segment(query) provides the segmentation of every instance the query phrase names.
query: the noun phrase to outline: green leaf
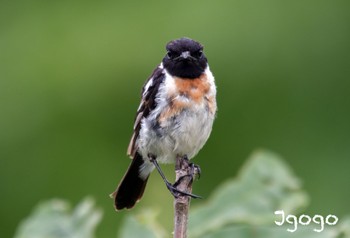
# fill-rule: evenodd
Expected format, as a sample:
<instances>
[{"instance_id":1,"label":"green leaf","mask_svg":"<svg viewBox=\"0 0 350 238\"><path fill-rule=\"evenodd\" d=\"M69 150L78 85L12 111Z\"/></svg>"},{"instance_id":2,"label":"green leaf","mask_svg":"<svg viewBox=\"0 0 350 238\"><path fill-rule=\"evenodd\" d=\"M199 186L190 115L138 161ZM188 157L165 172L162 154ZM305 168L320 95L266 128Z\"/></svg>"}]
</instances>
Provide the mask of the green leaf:
<instances>
[{"instance_id":1,"label":"green leaf","mask_svg":"<svg viewBox=\"0 0 350 238\"><path fill-rule=\"evenodd\" d=\"M350 218L345 218L339 225L333 226L329 226L325 224L324 230L320 232L315 232L314 229L320 229L320 226L313 225L305 226L298 225L298 229L294 232L289 232L286 230L288 227L267 226L239 225L234 225L230 226L204 234L201 238L230 238L234 237L245 238L297 238L350 238Z\"/></svg>"},{"instance_id":2,"label":"green leaf","mask_svg":"<svg viewBox=\"0 0 350 238\"><path fill-rule=\"evenodd\" d=\"M308 203L308 198L306 194L302 189L300 181L293 173L289 167L280 157L273 153L265 151L258 151L251 156L241 170L237 178L229 181L220 186L208 200L207 202L190 210L189 229L189 237L196 238L230 238L234 237L245 238L337 238L350 238L350 218L343 219L334 226L324 224L323 231L317 233L314 229L320 230L322 226L311 222L309 225L305 226L297 223L295 232L289 232L288 230L295 230L295 224L289 224L286 222L281 226L276 225L274 221L280 221L280 215L275 215L275 211L283 210L286 215L297 215L305 208ZM155 220L155 214L150 211L135 217L129 216L125 223L124 230L120 237L165 237L166 232L156 233L160 229Z\"/></svg>"},{"instance_id":3,"label":"green leaf","mask_svg":"<svg viewBox=\"0 0 350 238\"><path fill-rule=\"evenodd\" d=\"M228 227L208 233L200 237L205 238L230 238L234 237L245 238L282 238L280 237L287 238L336 238L334 229L329 229L325 230L320 233L314 232L312 227L304 227L298 228L298 230L293 233L286 231L286 229L278 227L254 226L244 225L246 226L236 226Z\"/></svg>"},{"instance_id":4,"label":"green leaf","mask_svg":"<svg viewBox=\"0 0 350 238\"><path fill-rule=\"evenodd\" d=\"M164 229L158 224L156 220L157 214L158 213L153 210L145 210L135 216L131 215L127 216L126 220L125 221L119 234L119 237L128 238L142 237L143 238L159 238L166 237L166 233Z\"/></svg>"},{"instance_id":5,"label":"green leaf","mask_svg":"<svg viewBox=\"0 0 350 238\"><path fill-rule=\"evenodd\" d=\"M337 227L338 233L336 237L339 238L350 238L350 216L346 217L345 217Z\"/></svg>"},{"instance_id":6,"label":"green leaf","mask_svg":"<svg viewBox=\"0 0 350 238\"><path fill-rule=\"evenodd\" d=\"M14 238L65 238L69 237L80 238L93 238L95 229L97 225L100 221L102 216L101 210L94 207L94 201L90 198L86 198L72 211L69 204L65 201L57 199L53 199L39 204L34 210L30 216L21 223Z\"/></svg>"},{"instance_id":7,"label":"green leaf","mask_svg":"<svg viewBox=\"0 0 350 238\"><path fill-rule=\"evenodd\" d=\"M190 227L190 237L201 237L205 234L214 230L218 230L230 224L247 224L256 225L273 224L276 217L274 213L277 210L284 210L286 214L294 214L306 207L308 203L308 198L305 192L301 188L301 183L279 156L270 152L262 151L255 152L244 166L235 180L228 181L219 187L205 205L195 208L190 211L189 227Z\"/></svg>"}]
</instances>

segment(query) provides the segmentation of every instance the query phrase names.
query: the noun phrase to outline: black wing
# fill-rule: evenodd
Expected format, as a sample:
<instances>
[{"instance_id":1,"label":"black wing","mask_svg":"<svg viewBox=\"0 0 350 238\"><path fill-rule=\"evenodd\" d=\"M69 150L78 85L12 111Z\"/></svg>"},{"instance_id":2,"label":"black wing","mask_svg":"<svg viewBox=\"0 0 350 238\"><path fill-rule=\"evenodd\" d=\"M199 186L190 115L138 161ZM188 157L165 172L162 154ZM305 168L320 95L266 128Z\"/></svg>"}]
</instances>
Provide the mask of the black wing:
<instances>
[{"instance_id":1,"label":"black wing","mask_svg":"<svg viewBox=\"0 0 350 238\"><path fill-rule=\"evenodd\" d=\"M140 105L137 111L134 124L134 131L132 136L128 147L127 154L133 158L137 150L136 141L139 135L141 127L141 122L143 118L147 117L150 113L157 105L156 101L156 97L160 84L165 80L165 75L162 67L158 66L153 72L142 88L141 101Z\"/></svg>"}]
</instances>

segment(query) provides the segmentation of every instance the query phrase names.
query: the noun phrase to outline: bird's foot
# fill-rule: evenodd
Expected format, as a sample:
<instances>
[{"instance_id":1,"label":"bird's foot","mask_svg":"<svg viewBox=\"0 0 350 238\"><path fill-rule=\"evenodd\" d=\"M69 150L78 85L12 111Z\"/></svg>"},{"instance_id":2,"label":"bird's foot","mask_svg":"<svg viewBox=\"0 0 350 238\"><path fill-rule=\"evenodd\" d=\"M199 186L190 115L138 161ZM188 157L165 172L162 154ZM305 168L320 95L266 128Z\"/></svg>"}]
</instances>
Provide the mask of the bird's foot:
<instances>
[{"instance_id":1,"label":"bird's foot","mask_svg":"<svg viewBox=\"0 0 350 238\"><path fill-rule=\"evenodd\" d=\"M175 198L178 198L179 196L180 195L185 196L189 196L189 197L197 199L197 198L201 198L203 197L194 194L183 191L180 190L175 187L180 183L180 181L184 176L177 181L173 184L172 184L169 182L165 182L166 185L168 189Z\"/></svg>"}]
</instances>

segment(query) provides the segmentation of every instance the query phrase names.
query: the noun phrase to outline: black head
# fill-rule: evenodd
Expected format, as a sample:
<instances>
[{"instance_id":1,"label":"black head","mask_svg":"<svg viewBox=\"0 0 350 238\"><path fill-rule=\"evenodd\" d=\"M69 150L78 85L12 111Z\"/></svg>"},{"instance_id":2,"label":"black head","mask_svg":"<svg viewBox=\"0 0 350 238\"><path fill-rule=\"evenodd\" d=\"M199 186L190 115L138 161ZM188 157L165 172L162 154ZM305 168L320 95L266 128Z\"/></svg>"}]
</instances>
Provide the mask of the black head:
<instances>
[{"instance_id":1,"label":"black head","mask_svg":"<svg viewBox=\"0 0 350 238\"><path fill-rule=\"evenodd\" d=\"M171 75L184 78L196 78L200 76L205 70L207 66L207 60L203 52L203 47L200 43L188 38L181 38L169 42L166 46L167 53L163 60L163 66Z\"/></svg>"}]
</instances>

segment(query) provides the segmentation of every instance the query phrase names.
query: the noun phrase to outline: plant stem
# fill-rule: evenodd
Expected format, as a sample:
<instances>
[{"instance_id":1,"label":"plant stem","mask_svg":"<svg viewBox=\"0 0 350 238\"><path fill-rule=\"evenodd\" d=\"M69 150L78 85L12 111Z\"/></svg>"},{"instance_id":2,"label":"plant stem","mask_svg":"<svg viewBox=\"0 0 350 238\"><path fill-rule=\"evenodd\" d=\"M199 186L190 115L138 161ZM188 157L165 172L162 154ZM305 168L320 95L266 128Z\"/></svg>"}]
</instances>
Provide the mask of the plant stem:
<instances>
[{"instance_id":1,"label":"plant stem","mask_svg":"<svg viewBox=\"0 0 350 238\"><path fill-rule=\"evenodd\" d=\"M191 197L185 195L179 194L174 201L174 238L187 238L187 231L188 215ZM192 170L195 169L191 166L188 160L178 156L176 160L175 168L176 180L174 181L180 181L176 187L178 190L190 193L192 192L193 173L197 172Z\"/></svg>"}]
</instances>

